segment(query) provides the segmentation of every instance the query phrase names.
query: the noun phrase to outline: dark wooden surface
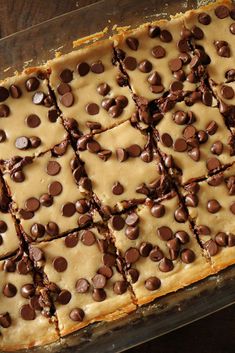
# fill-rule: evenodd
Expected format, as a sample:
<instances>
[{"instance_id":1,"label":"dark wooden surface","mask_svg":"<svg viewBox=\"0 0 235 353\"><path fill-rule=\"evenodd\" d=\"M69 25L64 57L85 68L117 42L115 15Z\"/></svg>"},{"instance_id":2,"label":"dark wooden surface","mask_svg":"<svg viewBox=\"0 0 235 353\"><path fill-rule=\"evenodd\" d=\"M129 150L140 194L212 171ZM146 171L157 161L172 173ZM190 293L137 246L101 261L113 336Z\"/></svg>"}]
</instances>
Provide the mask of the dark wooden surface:
<instances>
[{"instance_id":1,"label":"dark wooden surface","mask_svg":"<svg viewBox=\"0 0 235 353\"><path fill-rule=\"evenodd\" d=\"M127 353L210 353L235 353L235 305L228 308L173 332L129 350L128 349ZM73 10L96 2L96 0L0 0L0 38L11 34L51 18Z\"/></svg>"}]
</instances>

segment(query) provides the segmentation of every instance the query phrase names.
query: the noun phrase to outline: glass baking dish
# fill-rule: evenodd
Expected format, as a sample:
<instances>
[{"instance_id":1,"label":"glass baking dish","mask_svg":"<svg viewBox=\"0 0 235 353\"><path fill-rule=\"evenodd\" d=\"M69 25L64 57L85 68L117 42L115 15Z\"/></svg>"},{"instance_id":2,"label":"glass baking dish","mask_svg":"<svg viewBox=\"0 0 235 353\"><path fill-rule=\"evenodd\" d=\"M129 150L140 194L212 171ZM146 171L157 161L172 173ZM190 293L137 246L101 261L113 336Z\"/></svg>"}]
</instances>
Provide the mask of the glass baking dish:
<instances>
[{"instance_id":1,"label":"glass baking dish","mask_svg":"<svg viewBox=\"0 0 235 353\"><path fill-rule=\"evenodd\" d=\"M126 317L115 321L92 324L81 330L63 338L59 341L48 346L34 348L28 351L37 353L46 352L60 352L67 353L71 352L98 353L119 352L164 334L201 318L225 307L235 303L235 266L226 269L218 274L207 278L186 288L157 299L153 302L140 308ZM124 26L128 25L135 27L142 23L161 18L167 18L171 15L191 9L208 2L207 1L185 0L178 1L172 0L165 1L159 0L103 0L92 5L71 12L7 37L0 40L0 79L13 75L16 71L20 71L24 68L42 64L49 59L54 58L56 52L67 53L73 49L73 42L80 38L105 30L102 34L106 37L111 36L113 25Z\"/></svg>"}]
</instances>

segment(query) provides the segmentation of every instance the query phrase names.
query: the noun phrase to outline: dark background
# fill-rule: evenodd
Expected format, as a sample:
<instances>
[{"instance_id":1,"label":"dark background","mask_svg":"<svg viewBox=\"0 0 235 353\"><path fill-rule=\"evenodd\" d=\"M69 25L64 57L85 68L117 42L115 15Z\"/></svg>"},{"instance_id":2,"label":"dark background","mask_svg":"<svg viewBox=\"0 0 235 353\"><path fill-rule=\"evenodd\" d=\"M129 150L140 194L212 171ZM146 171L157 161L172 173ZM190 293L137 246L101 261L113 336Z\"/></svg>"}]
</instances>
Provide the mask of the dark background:
<instances>
[{"instance_id":1,"label":"dark background","mask_svg":"<svg viewBox=\"0 0 235 353\"><path fill-rule=\"evenodd\" d=\"M174 353L178 352L185 353L235 353L235 305L234 305L223 310L180 329L127 351L127 353ZM11 34L51 18L73 10L96 2L96 0L0 0L0 38Z\"/></svg>"}]
</instances>

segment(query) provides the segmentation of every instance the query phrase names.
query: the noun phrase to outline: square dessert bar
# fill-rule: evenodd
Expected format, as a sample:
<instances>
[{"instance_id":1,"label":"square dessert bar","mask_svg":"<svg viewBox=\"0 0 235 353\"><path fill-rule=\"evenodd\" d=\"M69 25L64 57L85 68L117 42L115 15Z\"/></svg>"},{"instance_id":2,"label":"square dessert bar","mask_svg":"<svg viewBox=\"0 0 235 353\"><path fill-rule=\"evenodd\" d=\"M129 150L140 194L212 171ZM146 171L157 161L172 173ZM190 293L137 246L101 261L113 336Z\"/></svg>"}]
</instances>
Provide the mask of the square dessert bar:
<instances>
[{"instance_id":1,"label":"square dessert bar","mask_svg":"<svg viewBox=\"0 0 235 353\"><path fill-rule=\"evenodd\" d=\"M0 159L9 159L15 156L20 156L37 155L48 150L61 141L66 138L66 133L61 120L58 116L56 108L48 87L48 82L45 72L41 72L39 68L13 77L0 82L0 147L1 151L0 155Z\"/></svg>"},{"instance_id":2,"label":"square dessert bar","mask_svg":"<svg viewBox=\"0 0 235 353\"><path fill-rule=\"evenodd\" d=\"M192 50L191 39L188 32L185 28L183 18L181 17L174 17L170 21L162 20L143 25L133 30L125 31L114 37L115 43L116 54L129 78L131 88L135 95L142 97L150 101L160 97L165 93L169 91L173 93L180 91L194 90L204 72L198 70L198 66L194 64L195 58L194 54ZM200 52L206 61L206 56L202 48Z\"/></svg>"},{"instance_id":3,"label":"square dessert bar","mask_svg":"<svg viewBox=\"0 0 235 353\"><path fill-rule=\"evenodd\" d=\"M120 215L115 215L110 219L109 226L116 246L125 263L126 275L131 284L135 295L137 299L137 303L141 305L150 301L157 297L176 290L201 279L211 274L213 270L209 261L203 256L201 248L197 242L196 238L191 229L187 213L180 201L176 193L173 193L161 201L151 202L138 206L136 210L132 211L128 214Z\"/></svg>"},{"instance_id":4,"label":"square dessert bar","mask_svg":"<svg viewBox=\"0 0 235 353\"><path fill-rule=\"evenodd\" d=\"M103 209L107 206L111 211L116 211L121 210L141 201L152 194L155 198L168 191L170 186L167 178L162 169L159 157L154 151L150 140L147 134L142 133L136 128L131 125L130 121L127 121L112 129L90 137L81 147L78 139L79 154L80 158L85 164L85 168L93 186L93 191L99 200ZM84 142L84 136L81 140Z\"/></svg>"},{"instance_id":5,"label":"square dessert bar","mask_svg":"<svg viewBox=\"0 0 235 353\"><path fill-rule=\"evenodd\" d=\"M78 129L85 134L91 130L106 129L116 125L130 118L135 109L135 105L125 77L123 75L113 63L114 54L111 40L105 40L91 45L87 48L64 55L47 63L51 71L50 80L50 84L56 96L58 104L68 128L74 128L75 121L78 125Z\"/></svg>"},{"instance_id":6,"label":"square dessert bar","mask_svg":"<svg viewBox=\"0 0 235 353\"><path fill-rule=\"evenodd\" d=\"M14 160L5 165L7 169L4 173L4 178L6 182L13 201L12 210L20 221L20 226L27 241L39 241L52 238L70 230L87 224L92 221L92 216L89 214L91 202L85 198L85 194L89 193L90 188L90 180L86 177L80 164L71 146L66 140L52 150L34 159L28 157L18 160ZM79 190L79 182L83 192ZM89 189L85 191L85 188Z\"/></svg>"},{"instance_id":7,"label":"square dessert bar","mask_svg":"<svg viewBox=\"0 0 235 353\"><path fill-rule=\"evenodd\" d=\"M18 229L16 229L13 217L12 216L9 212L9 208L10 200L6 193L1 177L0 178L0 259L10 255L15 252L18 248L20 243L20 238Z\"/></svg>"},{"instance_id":8,"label":"square dessert bar","mask_svg":"<svg viewBox=\"0 0 235 353\"><path fill-rule=\"evenodd\" d=\"M234 130L235 126L235 49L234 45L235 35L235 5L230 1L221 1L204 7L204 13L200 9L191 11L185 14L184 19L186 27L190 30L196 26L200 29L201 35L195 39L195 47L203 46L210 60L207 66L207 70L211 87L218 99L220 103L219 107L221 112L224 116L228 125Z\"/></svg>"},{"instance_id":9,"label":"square dessert bar","mask_svg":"<svg viewBox=\"0 0 235 353\"><path fill-rule=\"evenodd\" d=\"M32 263L25 253L20 250L17 255L4 261L0 261L0 289L1 293L0 308L0 351L13 351L20 349L28 348L36 345L40 345L52 342L59 338L53 316L50 319L50 308L46 306L45 302L39 300L40 296L37 292L37 287L34 282L32 267Z\"/></svg>"},{"instance_id":10,"label":"square dessert bar","mask_svg":"<svg viewBox=\"0 0 235 353\"><path fill-rule=\"evenodd\" d=\"M185 203L188 208L189 214L195 225L195 228L199 236L200 241L205 250L210 257L214 268L218 271L234 263L235 263L235 164L232 167L225 171L215 175L200 183L193 183L186 186L184 191L185 195Z\"/></svg>"},{"instance_id":11,"label":"square dessert bar","mask_svg":"<svg viewBox=\"0 0 235 353\"><path fill-rule=\"evenodd\" d=\"M178 173L179 181L182 185L204 177L234 162L234 157L230 155L234 153L232 146L231 147L232 139L231 134L225 125L223 117L220 113L218 108L211 106L213 100L208 101L204 99L205 94L199 91L195 91L183 101L175 104L175 106L167 112L155 128L155 132L157 137L157 144L167 167L174 170Z\"/></svg>"},{"instance_id":12,"label":"square dessert bar","mask_svg":"<svg viewBox=\"0 0 235 353\"><path fill-rule=\"evenodd\" d=\"M36 266L44 271L45 277L45 285L51 290L58 320L58 327L62 336L67 334L87 325L92 322L103 320L109 321L122 316L135 309L127 283L123 276L117 270L117 266L115 250L106 238L101 234L97 228L92 228L72 233L62 238L30 246L30 254Z\"/></svg>"}]
</instances>

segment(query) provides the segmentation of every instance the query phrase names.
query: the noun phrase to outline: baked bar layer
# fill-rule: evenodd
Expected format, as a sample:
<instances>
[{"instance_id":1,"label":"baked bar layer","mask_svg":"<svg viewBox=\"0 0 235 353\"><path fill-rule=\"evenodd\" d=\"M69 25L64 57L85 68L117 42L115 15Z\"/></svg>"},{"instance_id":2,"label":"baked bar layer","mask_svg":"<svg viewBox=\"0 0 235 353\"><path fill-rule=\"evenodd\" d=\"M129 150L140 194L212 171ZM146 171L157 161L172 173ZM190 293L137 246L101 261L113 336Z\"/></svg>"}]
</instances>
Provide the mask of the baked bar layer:
<instances>
[{"instance_id":1,"label":"baked bar layer","mask_svg":"<svg viewBox=\"0 0 235 353\"><path fill-rule=\"evenodd\" d=\"M52 288L54 283L54 291L53 295L60 333L63 336L78 329L87 325L92 322L103 320L112 320L122 316L135 309L127 283L123 277L116 269L116 257L114 248L100 232L97 228L91 228L83 231L72 233L63 238L30 246L30 250L31 256L37 267L42 268L46 278L45 283Z\"/></svg>"},{"instance_id":2,"label":"baked bar layer","mask_svg":"<svg viewBox=\"0 0 235 353\"><path fill-rule=\"evenodd\" d=\"M136 210L124 215L116 215L111 218L109 225L116 246L125 263L126 275L131 284L139 305L152 301L155 298L183 287L207 276L213 272L210 262L203 256L202 251L191 229L190 224L187 220L187 214L179 200L178 195L174 193L164 200L157 202L150 202L145 205L139 206Z\"/></svg>"},{"instance_id":3,"label":"baked bar layer","mask_svg":"<svg viewBox=\"0 0 235 353\"><path fill-rule=\"evenodd\" d=\"M164 173L161 169L159 157L154 153L147 134L143 134L137 129L131 125L129 120L112 129L107 131L93 136L91 140L87 142L84 150L78 152L81 159L85 164L85 168L88 175L92 182L94 192L100 201L103 207L107 206L112 210L120 210L139 201L143 200L152 193L157 197L157 193L162 194L168 186ZM103 158L102 151L106 151L108 158Z\"/></svg>"},{"instance_id":4,"label":"baked bar layer","mask_svg":"<svg viewBox=\"0 0 235 353\"><path fill-rule=\"evenodd\" d=\"M214 268L218 271L234 263L235 263L235 167L234 165L224 172L213 176L202 182L189 185L185 188L185 203L188 208L190 216L195 224L195 228L199 236L199 238L206 252L211 256L211 260Z\"/></svg>"},{"instance_id":5,"label":"baked bar layer","mask_svg":"<svg viewBox=\"0 0 235 353\"><path fill-rule=\"evenodd\" d=\"M166 165L170 168L178 168L179 172L179 182L185 184L195 179L199 179L222 168L224 166L233 162L235 158L229 154L232 154L230 143L231 143L231 134L225 125L224 120L217 107L207 105L203 101L203 93L199 92L195 92L195 100L186 100L175 104L174 108L167 112L158 124L156 125L155 130L157 137L159 150L161 151Z\"/></svg>"},{"instance_id":6,"label":"baked bar layer","mask_svg":"<svg viewBox=\"0 0 235 353\"><path fill-rule=\"evenodd\" d=\"M92 217L89 213L91 204L90 200L86 200L86 195L90 191L85 189L87 183L90 185L88 178L84 176L83 170L71 146L68 141L63 141L62 143L43 155L34 159L25 158L14 164L7 164L3 177L7 184L13 201L12 206L12 210L19 220L24 235L27 241L41 241L45 239L50 239L77 227L82 226L92 221ZM79 182L85 184L82 193L79 189Z\"/></svg>"},{"instance_id":7,"label":"baked bar layer","mask_svg":"<svg viewBox=\"0 0 235 353\"><path fill-rule=\"evenodd\" d=\"M39 297L36 286L33 279L32 265L27 255L20 251L16 256L0 262L0 288L1 292L0 309L0 351L14 351L35 346L49 343L54 341L59 338L53 318L43 316L41 312L43 309L39 303ZM46 314L46 307L44 309Z\"/></svg>"},{"instance_id":8,"label":"baked bar layer","mask_svg":"<svg viewBox=\"0 0 235 353\"><path fill-rule=\"evenodd\" d=\"M66 138L66 132L63 127L61 119L58 116L56 108L48 87L48 83L45 72L40 72L40 69L36 69L5 80L0 83L0 146L1 150L0 159L9 159L16 155L20 156L37 155L48 150L61 141ZM53 131L53 133L48 133L48 131Z\"/></svg>"},{"instance_id":9,"label":"baked bar layer","mask_svg":"<svg viewBox=\"0 0 235 353\"><path fill-rule=\"evenodd\" d=\"M113 65L113 49L111 40L105 40L94 44L88 47L68 54L52 61L47 63L51 71L50 80L50 84L56 95L58 105L69 128L71 123L70 119L73 118L77 122L79 131L87 133L91 130L106 129L116 125L130 118L135 109L135 105L130 91L125 78L115 65Z\"/></svg>"}]
</instances>

